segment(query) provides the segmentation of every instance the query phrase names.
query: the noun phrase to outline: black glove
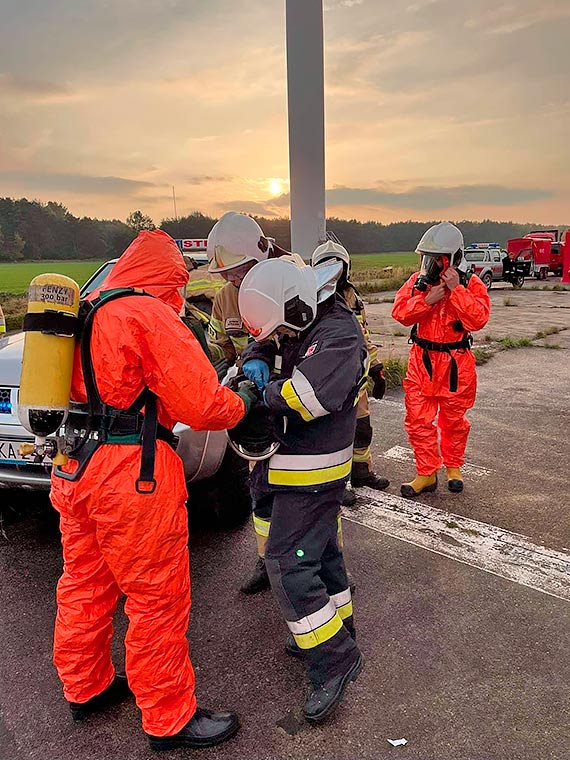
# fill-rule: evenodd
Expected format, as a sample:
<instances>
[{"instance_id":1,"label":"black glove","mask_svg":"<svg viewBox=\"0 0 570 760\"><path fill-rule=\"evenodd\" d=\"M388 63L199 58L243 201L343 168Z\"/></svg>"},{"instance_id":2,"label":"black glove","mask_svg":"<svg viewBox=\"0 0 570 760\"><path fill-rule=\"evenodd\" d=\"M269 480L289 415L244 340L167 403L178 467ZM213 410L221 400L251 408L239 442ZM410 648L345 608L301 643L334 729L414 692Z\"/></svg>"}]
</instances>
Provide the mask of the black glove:
<instances>
[{"instance_id":1,"label":"black glove","mask_svg":"<svg viewBox=\"0 0 570 760\"><path fill-rule=\"evenodd\" d=\"M378 363L370 368L369 372L369 376L373 382L373 386L371 395L376 399L382 399L385 393L386 387L386 381L383 372L383 363Z\"/></svg>"},{"instance_id":2,"label":"black glove","mask_svg":"<svg viewBox=\"0 0 570 760\"><path fill-rule=\"evenodd\" d=\"M248 415L260 399L260 396L254 383L248 380L243 380L238 385L236 392L244 402L245 406L245 410L244 419Z\"/></svg>"}]
</instances>

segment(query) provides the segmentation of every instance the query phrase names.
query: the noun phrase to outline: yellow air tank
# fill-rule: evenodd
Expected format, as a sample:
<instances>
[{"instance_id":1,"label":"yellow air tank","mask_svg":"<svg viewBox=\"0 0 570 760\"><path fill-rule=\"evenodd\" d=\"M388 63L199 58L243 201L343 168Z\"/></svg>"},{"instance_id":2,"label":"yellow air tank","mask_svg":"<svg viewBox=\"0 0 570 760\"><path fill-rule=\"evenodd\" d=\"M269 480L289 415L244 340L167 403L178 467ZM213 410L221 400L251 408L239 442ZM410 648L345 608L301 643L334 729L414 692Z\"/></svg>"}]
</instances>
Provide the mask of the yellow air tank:
<instances>
[{"instance_id":1,"label":"yellow air tank","mask_svg":"<svg viewBox=\"0 0 570 760\"><path fill-rule=\"evenodd\" d=\"M79 303L79 287L75 281L63 275L46 273L32 279L29 290L28 311L24 320L25 341L18 404L18 414L21 424L36 437L36 443L44 443L47 436L56 432L66 419L69 405L75 343L75 336ZM53 460L59 464L64 462L59 457Z\"/></svg>"}]
</instances>

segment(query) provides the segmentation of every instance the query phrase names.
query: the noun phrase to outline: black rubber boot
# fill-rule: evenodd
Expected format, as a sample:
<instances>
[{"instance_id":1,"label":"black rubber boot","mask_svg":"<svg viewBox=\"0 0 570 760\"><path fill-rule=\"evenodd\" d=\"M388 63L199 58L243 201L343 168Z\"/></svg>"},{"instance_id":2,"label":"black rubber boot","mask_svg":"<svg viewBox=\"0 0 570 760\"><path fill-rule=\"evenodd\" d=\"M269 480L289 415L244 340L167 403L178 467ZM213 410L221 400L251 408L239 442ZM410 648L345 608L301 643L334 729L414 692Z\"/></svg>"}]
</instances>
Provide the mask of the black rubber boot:
<instances>
[{"instance_id":1,"label":"black rubber boot","mask_svg":"<svg viewBox=\"0 0 570 760\"><path fill-rule=\"evenodd\" d=\"M124 673L116 673L113 682L102 692L86 702L82 703L69 702L69 706L72 714L73 720L77 722L84 720L94 713L103 711L123 701L132 696L132 693L128 685L127 678Z\"/></svg>"},{"instance_id":2,"label":"black rubber boot","mask_svg":"<svg viewBox=\"0 0 570 760\"><path fill-rule=\"evenodd\" d=\"M359 655L358 659L345 673L330 679L321 685L315 688L307 700L303 709L303 713L307 721L314 723L319 723L323 721L332 714L342 700L346 686L357 678L363 667L364 663L362 655Z\"/></svg>"},{"instance_id":3,"label":"black rubber boot","mask_svg":"<svg viewBox=\"0 0 570 760\"><path fill-rule=\"evenodd\" d=\"M355 505L357 498L355 492L350 488L345 488L344 494L341 502L342 506L351 507Z\"/></svg>"},{"instance_id":4,"label":"black rubber boot","mask_svg":"<svg viewBox=\"0 0 570 760\"><path fill-rule=\"evenodd\" d=\"M264 558L259 557L257 561L253 572L249 579L240 587L240 591L245 594L250 595L256 594L270 588L270 583L266 567Z\"/></svg>"},{"instance_id":5,"label":"black rubber boot","mask_svg":"<svg viewBox=\"0 0 570 760\"><path fill-rule=\"evenodd\" d=\"M166 751L181 748L204 748L213 746L221 743L232 737L240 728L239 718L235 712L215 712L198 708L192 718L181 731L174 735L158 737L147 734L151 749L158 751Z\"/></svg>"},{"instance_id":6,"label":"black rubber boot","mask_svg":"<svg viewBox=\"0 0 570 760\"><path fill-rule=\"evenodd\" d=\"M388 487L390 483L388 479L378 476L368 468L368 464L359 462L353 464L352 469L351 482L353 487L359 487L366 486L376 490L383 490Z\"/></svg>"}]
</instances>

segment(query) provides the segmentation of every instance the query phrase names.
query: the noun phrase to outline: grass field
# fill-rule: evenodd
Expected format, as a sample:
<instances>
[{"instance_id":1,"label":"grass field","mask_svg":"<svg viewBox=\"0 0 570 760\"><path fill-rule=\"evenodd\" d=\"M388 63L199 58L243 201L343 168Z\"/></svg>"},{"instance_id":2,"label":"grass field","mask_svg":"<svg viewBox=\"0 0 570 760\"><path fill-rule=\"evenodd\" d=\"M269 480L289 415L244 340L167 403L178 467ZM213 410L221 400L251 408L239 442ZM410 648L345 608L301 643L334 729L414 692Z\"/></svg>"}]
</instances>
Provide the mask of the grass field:
<instances>
[{"instance_id":1,"label":"grass field","mask_svg":"<svg viewBox=\"0 0 570 760\"><path fill-rule=\"evenodd\" d=\"M76 281L80 286L104 263L100 261L66 261L50 262L45 262L9 263L0 263L0 293L22 294L26 292L32 279L39 274L49 272L67 275Z\"/></svg>"},{"instance_id":2,"label":"grass field","mask_svg":"<svg viewBox=\"0 0 570 760\"><path fill-rule=\"evenodd\" d=\"M414 267L419 264L419 256L414 252L395 252L393 253L359 254L351 255L352 265L352 269L356 271L364 269L368 269L381 268L390 266L397 267Z\"/></svg>"}]
</instances>

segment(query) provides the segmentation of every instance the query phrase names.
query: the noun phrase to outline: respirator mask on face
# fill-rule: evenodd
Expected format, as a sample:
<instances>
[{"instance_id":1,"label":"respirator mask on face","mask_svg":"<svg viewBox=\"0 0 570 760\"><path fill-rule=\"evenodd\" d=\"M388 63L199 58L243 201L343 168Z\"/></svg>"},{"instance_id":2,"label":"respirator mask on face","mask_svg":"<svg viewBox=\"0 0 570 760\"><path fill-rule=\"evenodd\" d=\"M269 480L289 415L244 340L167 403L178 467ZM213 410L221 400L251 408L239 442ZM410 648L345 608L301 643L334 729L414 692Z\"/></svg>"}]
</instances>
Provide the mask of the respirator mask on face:
<instances>
[{"instance_id":1,"label":"respirator mask on face","mask_svg":"<svg viewBox=\"0 0 570 760\"><path fill-rule=\"evenodd\" d=\"M439 255L436 256L423 254L419 275L415 285L415 289L423 292L427 290L428 286L432 286L438 284L442 275L449 266L449 259L447 256Z\"/></svg>"}]
</instances>

